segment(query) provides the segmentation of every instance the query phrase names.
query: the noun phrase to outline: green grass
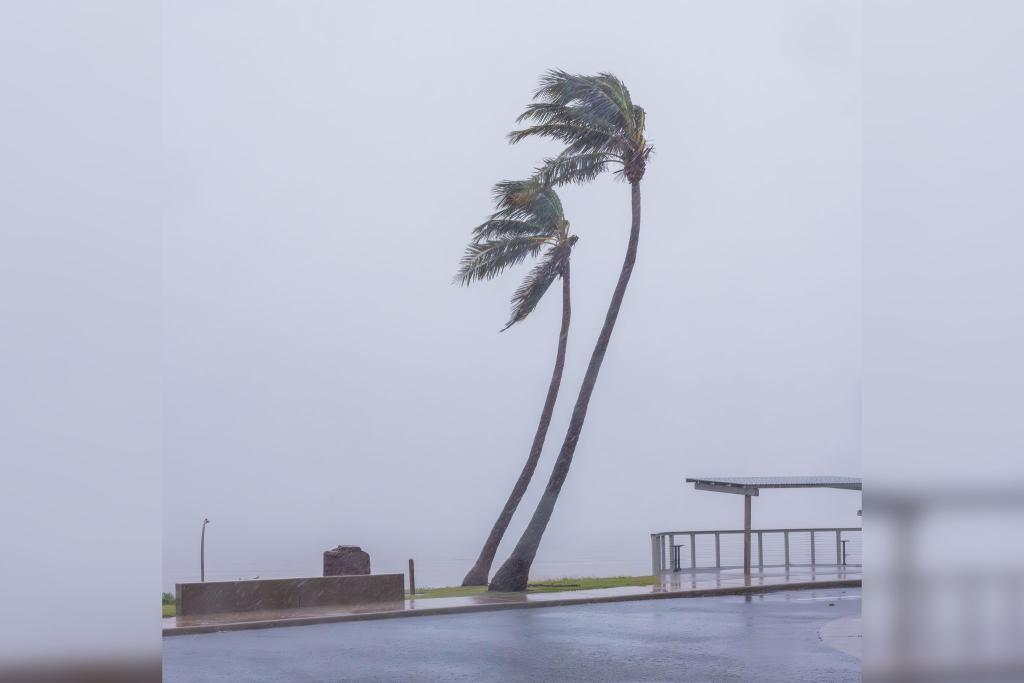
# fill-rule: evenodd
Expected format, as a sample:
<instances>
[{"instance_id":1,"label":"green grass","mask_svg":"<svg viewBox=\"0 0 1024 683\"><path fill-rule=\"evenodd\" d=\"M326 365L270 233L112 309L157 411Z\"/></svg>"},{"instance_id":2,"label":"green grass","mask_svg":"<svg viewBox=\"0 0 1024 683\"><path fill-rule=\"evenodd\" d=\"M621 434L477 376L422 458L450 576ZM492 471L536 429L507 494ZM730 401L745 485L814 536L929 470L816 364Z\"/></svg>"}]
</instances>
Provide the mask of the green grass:
<instances>
[{"instance_id":1,"label":"green grass","mask_svg":"<svg viewBox=\"0 0 1024 683\"><path fill-rule=\"evenodd\" d=\"M529 583L526 593L557 592L630 586L641 586L656 585L657 579L653 576L620 576L616 577L596 577L566 578L533 582ZM450 597L465 597L477 595L487 592L487 588L483 586L475 587L450 587L428 588L419 589L416 594L416 599ZM412 597L407 593L406 598Z\"/></svg>"},{"instance_id":2,"label":"green grass","mask_svg":"<svg viewBox=\"0 0 1024 683\"><path fill-rule=\"evenodd\" d=\"M162 604L162 617L171 617L176 616L176 604Z\"/></svg>"}]
</instances>

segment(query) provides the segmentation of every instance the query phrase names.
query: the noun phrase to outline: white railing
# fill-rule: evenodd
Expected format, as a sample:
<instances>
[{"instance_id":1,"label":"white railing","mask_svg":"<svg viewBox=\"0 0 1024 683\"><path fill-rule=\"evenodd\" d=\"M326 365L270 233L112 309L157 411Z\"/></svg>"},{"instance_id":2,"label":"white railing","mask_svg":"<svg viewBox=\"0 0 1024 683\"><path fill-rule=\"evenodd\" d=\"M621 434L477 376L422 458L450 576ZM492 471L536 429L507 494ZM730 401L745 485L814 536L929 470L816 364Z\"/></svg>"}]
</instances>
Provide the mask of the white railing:
<instances>
[{"instance_id":1,"label":"white railing","mask_svg":"<svg viewBox=\"0 0 1024 683\"><path fill-rule=\"evenodd\" d=\"M800 529L751 529L751 568L818 566L833 565L862 566L861 528L804 528ZM708 571L743 568L743 530L706 530L702 531L670 531L651 534L652 554L652 575L673 571Z\"/></svg>"}]
</instances>

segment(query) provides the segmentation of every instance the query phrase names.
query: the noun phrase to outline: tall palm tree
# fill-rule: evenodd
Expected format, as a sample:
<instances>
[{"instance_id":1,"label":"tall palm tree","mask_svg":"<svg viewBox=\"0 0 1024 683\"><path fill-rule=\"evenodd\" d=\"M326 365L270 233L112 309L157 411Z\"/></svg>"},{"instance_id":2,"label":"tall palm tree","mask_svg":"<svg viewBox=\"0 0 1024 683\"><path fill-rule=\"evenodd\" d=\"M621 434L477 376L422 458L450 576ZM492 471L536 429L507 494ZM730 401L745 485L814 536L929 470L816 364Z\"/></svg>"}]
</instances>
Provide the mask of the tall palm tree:
<instances>
[{"instance_id":1,"label":"tall palm tree","mask_svg":"<svg viewBox=\"0 0 1024 683\"><path fill-rule=\"evenodd\" d=\"M510 134L512 144L533 136L553 138L567 145L558 156L545 160L537 175L541 181L553 185L589 182L608 169L630 183L632 215L631 227L625 256L604 322L589 363L562 446L543 494L528 525L510 556L494 576L490 585L491 591L520 591L526 588L530 569L570 467L586 416L587 410L632 271L636 258L641 217L640 182L653 149L645 138L645 111L633 103L626 85L608 72L592 76L575 75L553 69L544 75L531 103L517 121L534 124Z\"/></svg>"},{"instance_id":2,"label":"tall palm tree","mask_svg":"<svg viewBox=\"0 0 1024 683\"><path fill-rule=\"evenodd\" d=\"M503 331L528 316L557 277L562 279L562 317L554 368L540 419L527 460L475 563L464 578L463 586L486 585L497 548L534 474L550 424L563 372L571 313L570 298L570 256L577 237L569 233L569 223L565 218L560 198L554 190L536 179L524 181L506 181L495 186L494 193L497 211L485 222L474 230L472 239L461 262L456 281L466 286L476 280L494 278L506 269L544 251L542 258L528 274L513 295L511 316Z\"/></svg>"}]
</instances>

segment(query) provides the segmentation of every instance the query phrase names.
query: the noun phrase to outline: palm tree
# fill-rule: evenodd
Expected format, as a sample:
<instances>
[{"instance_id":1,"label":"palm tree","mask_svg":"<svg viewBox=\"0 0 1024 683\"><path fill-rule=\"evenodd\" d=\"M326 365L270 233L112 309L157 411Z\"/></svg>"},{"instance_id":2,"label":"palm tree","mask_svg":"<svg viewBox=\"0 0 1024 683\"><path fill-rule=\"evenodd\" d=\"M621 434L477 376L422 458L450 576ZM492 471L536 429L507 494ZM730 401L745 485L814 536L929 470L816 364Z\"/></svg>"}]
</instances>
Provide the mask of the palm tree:
<instances>
[{"instance_id":1,"label":"palm tree","mask_svg":"<svg viewBox=\"0 0 1024 683\"><path fill-rule=\"evenodd\" d=\"M626 85L608 72L592 76L574 75L554 69L544 75L531 103L517 122L532 122L532 126L510 133L510 142L515 143L532 136L550 137L567 144L561 155L545 160L537 175L541 181L553 185L589 182L608 169L629 182L631 190L632 221L625 257L602 328L592 354L563 443L544 492L528 525L510 556L489 583L491 591L520 591L526 588L530 569L570 467L586 416L589 403L636 259L641 216L640 182L653 149L645 139L645 111L633 103Z\"/></svg>"},{"instance_id":2,"label":"palm tree","mask_svg":"<svg viewBox=\"0 0 1024 683\"><path fill-rule=\"evenodd\" d=\"M502 331L527 317L557 277L562 279L562 317L554 368L540 419L527 460L475 563L465 577L463 586L486 585L497 548L531 480L542 450L556 401L563 372L571 313L570 298L570 256L577 237L569 233L569 223L565 218L560 198L551 187L533 179L525 181L506 181L495 186L494 193L497 210L488 220L474 230L472 239L461 262L456 281L466 286L476 280L494 278L506 269L544 251L541 260L527 275L513 296L511 317Z\"/></svg>"}]
</instances>

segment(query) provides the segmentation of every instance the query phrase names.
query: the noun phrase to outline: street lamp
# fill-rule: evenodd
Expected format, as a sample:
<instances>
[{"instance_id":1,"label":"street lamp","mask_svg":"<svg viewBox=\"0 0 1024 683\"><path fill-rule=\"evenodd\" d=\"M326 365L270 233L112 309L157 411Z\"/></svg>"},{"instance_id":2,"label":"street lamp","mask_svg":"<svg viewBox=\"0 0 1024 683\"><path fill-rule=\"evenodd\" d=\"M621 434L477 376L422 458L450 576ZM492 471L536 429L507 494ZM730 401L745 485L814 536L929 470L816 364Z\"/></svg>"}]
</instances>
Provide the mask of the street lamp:
<instances>
[{"instance_id":1,"label":"street lamp","mask_svg":"<svg viewBox=\"0 0 1024 683\"><path fill-rule=\"evenodd\" d=\"M208 518L204 518L201 537L201 582L205 582L205 526L211 522Z\"/></svg>"}]
</instances>

